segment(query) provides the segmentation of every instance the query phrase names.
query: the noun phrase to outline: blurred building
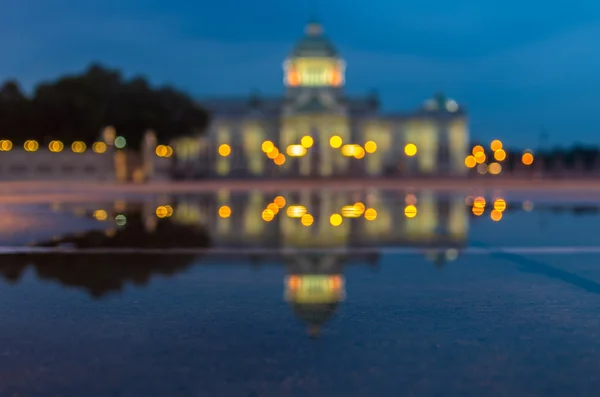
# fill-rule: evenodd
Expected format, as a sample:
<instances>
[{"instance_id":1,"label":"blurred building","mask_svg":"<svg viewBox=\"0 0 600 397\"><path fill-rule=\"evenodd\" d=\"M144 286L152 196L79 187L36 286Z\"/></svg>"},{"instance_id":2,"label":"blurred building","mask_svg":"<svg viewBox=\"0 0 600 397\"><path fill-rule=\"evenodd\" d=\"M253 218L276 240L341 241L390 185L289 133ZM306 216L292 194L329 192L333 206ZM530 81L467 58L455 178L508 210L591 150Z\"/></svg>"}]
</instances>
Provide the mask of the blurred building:
<instances>
[{"instance_id":1,"label":"blurred building","mask_svg":"<svg viewBox=\"0 0 600 397\"><path fill-rule=\"evenodd\" d=\"M264 97L258 94L237 98L207 99L199 102L212 113L212 122L207 137L182 139L175 143L179 169L189 175L242 176L294 175L305 176L364 175L377 176L387 174L444 175L465 175L464 160L468 150L469 134L466 113L457 102L440 94L425 102L423 106L411 112L387 114L381 111L380 103L376 94L360 97L348 95L345 91L346 65L334 46L326 37L320 24L312 22L307 25L305 34L282 65L285 94L280 97ZM405 154L407 144L416 145L416 156L412 145Z\"/></svg>"}]
</instances>

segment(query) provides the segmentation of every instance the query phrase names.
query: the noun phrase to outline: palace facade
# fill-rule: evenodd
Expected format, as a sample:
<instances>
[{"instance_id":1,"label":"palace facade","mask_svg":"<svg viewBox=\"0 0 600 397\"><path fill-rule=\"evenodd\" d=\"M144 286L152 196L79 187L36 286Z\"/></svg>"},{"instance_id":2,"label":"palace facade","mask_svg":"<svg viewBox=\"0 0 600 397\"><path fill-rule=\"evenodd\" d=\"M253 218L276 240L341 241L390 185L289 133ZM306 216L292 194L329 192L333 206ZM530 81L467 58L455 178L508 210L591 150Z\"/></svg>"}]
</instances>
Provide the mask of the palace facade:
<instances>
[{"instance_id":1,"label":"palace facade","mask_svg":"<svg viewBox=\"0 0 600 397\"><path fill-rule=\"evenodd\" d=\"M414 111L389 114L382 112L377 94L362 97L350 96L345 92L346 70L345 62L325 35L320 24L312 22L307 25L305 34L283 64L285 92L281 97L264 97L257 94L238 98L206 99L198 102L212 113L212 120L208 133L199 138L187 138L176 141L177 167L182 175L213 176L294 176L317 177L337 176L430 175L464 175L468 172L463 162L468 151L469 137L467 114L457 102L442 95L436 95Z\"/></svg>"}]
</instances>

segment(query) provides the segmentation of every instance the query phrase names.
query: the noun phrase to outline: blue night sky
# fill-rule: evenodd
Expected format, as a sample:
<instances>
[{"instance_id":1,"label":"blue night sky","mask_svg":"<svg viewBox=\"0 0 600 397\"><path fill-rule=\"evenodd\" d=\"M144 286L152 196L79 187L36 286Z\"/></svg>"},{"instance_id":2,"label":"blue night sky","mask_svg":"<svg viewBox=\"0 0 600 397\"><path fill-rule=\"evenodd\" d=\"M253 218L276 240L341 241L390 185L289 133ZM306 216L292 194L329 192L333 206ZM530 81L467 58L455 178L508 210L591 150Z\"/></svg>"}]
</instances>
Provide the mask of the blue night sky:
<instances>
[{"instance_id":1,"label":"blue night sky","mask_svg":"<svg viewBox=\"0 0 600 397\"><path fill-rule=\"evenodd\" d=\"M550 144L600 143L600 3L593 0L516 1L444 0L414 1L372 0L360 3L339 0L303 1L273 0L229 0L185 2L161 0L0 0L0 79L17 78L28 91L38 82L69 72L79 72L94 59L121 69L128 75L143 74L156 84L170 83L196 96L247 94L255 88L266 94L282 93L282 61L302 34L305 23L315 12L348 64L347 89L349 93L364 94L374 87L379 91L385 110L411 110L440 89L470 109L473 138L484 140L499 138L516 145L538 147L541 129L548 130Z\"/></svg>"}]
</instances>

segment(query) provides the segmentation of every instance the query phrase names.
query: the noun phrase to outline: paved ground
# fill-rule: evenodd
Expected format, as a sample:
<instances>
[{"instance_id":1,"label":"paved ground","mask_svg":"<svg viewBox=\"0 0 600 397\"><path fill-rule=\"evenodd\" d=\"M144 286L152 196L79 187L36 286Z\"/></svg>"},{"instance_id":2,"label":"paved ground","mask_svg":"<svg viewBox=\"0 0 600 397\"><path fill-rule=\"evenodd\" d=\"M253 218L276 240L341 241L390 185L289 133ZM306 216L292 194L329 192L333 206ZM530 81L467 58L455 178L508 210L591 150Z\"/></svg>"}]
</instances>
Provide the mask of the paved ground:
<instances>
[{"instance_id":1,"label":"paved ground","mask_svg":"<svg viewBox=\"0 0 600 397\"><path fill-rule=\"evenodd\" d=\"M535 191L539 193L551 194L555 198L567 199L576 194L579 198L586 197L600 197L600 179L533 179L511 178L483 179L477 178L459 179L371 179L259 180L215 180L184 182L154 182L143 184L125 184L94 182L45 182L41 181L19 182L0 182L0 203L27 203L45 201L84 201L153 194L199 193L225 189L236 191L245 191L255 189L276 193L284 191L328 188L342 190L353 190L365 188L382 189L425 189L437 191L461 191L470 192L483 189L497 189L518 192Z\"/></svg>"}]
</instances>

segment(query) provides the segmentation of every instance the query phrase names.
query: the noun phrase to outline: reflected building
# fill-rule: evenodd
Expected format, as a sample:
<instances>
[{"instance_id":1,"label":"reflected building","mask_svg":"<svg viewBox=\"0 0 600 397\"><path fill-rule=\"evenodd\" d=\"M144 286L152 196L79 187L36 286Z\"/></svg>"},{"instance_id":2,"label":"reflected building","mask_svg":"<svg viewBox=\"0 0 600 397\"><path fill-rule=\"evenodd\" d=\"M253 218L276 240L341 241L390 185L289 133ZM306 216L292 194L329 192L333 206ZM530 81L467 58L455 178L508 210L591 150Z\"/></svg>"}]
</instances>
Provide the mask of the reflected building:
<instances>
[{"instance_id":1,"label":"reflected building","mask_svg":"<svg viewBox=\"0 0 600 397\"><path fill-rule=\"evenodd\" d=\"M298 254L300 255L289 256L284 259L288 270L284 283L285 292L284 297L291 307L296 317L306 325L308 335L314 338L319 336L323 327L336 313L340 304L346 296L345 278L343 274L345 266L352 262L365 263L376 265L378 261L378 255L354 255L350 256L331 254Z\"/></svg>"},{"instance_id":2,"label":"reflected building","mask_svg":"<svg viewBox=\"0 0 600 397\"><path fill-rule=\"evenodd\" d=\"M276 197L260 191L238 194L234 192L222 191L216 195L182 197L174 210L173 221L185 223L200 223L209 230L216 246L226 247L277 248L293 247L298 248L385 247L451 248L460 249L467 244L470 216L462 195L439 196L427 191L411 194L398 192L372 191L350 192L321 190L283 193L287 204L267 222L263 217L263 213ZM360 203L374 212L375 219L368 220L365 215L345 214L344 207ZM406 213L408 197L415 200L416 216ZM334 213L343 217L340 226L333 226L330 219ZM303 213L311 216L311 224L306 226L298 216ZM224 207L229 208L231 213L226 217L220 216L219 209ZM300 214L287 214L291 207L303 210Z\"/></svg>"},{"instance_id":3,"label":"reflected building","mask_svg":"<svg viewBox=\"0 0 600 397\"><path fill-rule=\"evenodd\" d=\"M310 22L306 27L305 34L293 49L283 64L284 95L277 97L265 97L256 92L246 97L204 99L199 102L211 112L212 121L206 136L179 139L174 143L178 166L186 175L259 177L282 176L323 177L346 175L378 176L399 174L424 175L466 175L468 170L464 165L469 139L468 121L465 109L454 100L438 94L413 111L387 113L382 110L378 95L352 96L345 91L346 63L317 22ZM405 156L405 148L407 144L415 145L418 151L416 156ZM278 154L285 160L279 162Z\"/></svg>"}]
</instances>

